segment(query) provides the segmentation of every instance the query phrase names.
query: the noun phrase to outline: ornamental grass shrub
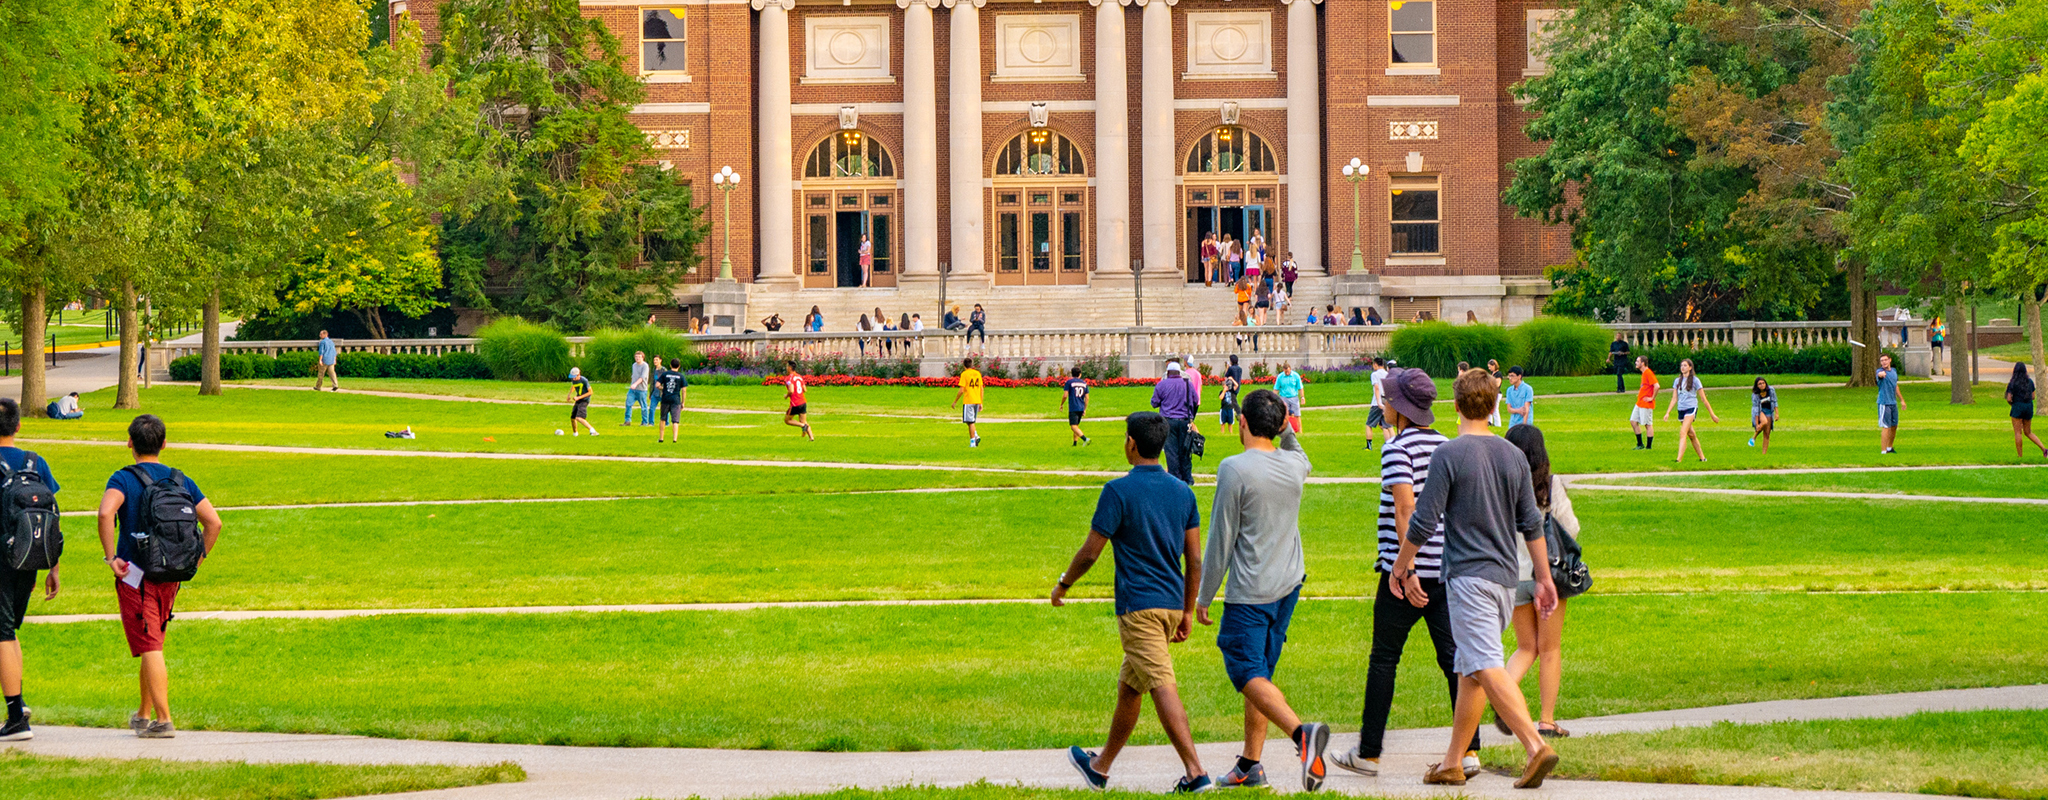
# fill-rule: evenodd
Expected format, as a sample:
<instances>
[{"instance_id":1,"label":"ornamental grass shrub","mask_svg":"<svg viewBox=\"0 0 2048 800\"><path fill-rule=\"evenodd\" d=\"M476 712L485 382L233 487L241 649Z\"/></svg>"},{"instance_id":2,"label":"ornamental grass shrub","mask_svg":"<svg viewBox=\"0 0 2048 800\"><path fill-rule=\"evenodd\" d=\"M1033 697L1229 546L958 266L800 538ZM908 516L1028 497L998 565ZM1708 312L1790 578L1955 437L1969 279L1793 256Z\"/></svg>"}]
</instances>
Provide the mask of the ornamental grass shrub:
<instances>
[{"instance_id":1,"label":"ornamental grass shrub","mask_svg":"<svg viewBox=\"0 0 2048 800\"><path fill-rule=\"evenodd\" d=\"M533 323L517 317L501 317L477 331L477 350L494 377L501 380L542 381L558 381L566 379L571 363L567 338L553 327Z\"/></svg>"},{"instance_id":2,"label":"ornamental grass shrub","mask_svg":"<svg viewBox=\"0 0 2048 800\"><path fill-rule=\"evenodd\" d=\"M1517 349L1514 338L1502 326L1481 324L1457 325L1442 321L1403 324L1390 338L1389 351L1402 366L1421 369L1432 377L1455 378L1456 366L1461 361L1482 368L1488 360L1498 360L1504 368L1515 364Z\"/></svg>"},{"instance_id":3,"label":"ornamental grass shrub","mask_svg":"<svg viewBox=\"0 0 2048 800\"><path fill-rule=\"evenodd\" d=\"M634 352L644 352L650 361L658 357L665 361L681 358L684 371L702 369L705 365L705 358L690 341L678 333L651 326L642 326L635 329L609 329L596 332L585 348L582 367L587 377L602 381L624 383L630 381Z\"/></svg>"},{"instance_id":4,"label":"ornamental grass shrub","mask_svg":"<svg viewBox=\"0 0 2048 800\"><path fill-rule=\"evenodd\" d=\"M1511 333L1519 350L1519 362L1528 374L1540 376L1583 376L1599 372L1608 365L1608 344L1612 334L1597 324L1567 317L1539 316L1514 328Z\"/></svg>"}]
</instances>

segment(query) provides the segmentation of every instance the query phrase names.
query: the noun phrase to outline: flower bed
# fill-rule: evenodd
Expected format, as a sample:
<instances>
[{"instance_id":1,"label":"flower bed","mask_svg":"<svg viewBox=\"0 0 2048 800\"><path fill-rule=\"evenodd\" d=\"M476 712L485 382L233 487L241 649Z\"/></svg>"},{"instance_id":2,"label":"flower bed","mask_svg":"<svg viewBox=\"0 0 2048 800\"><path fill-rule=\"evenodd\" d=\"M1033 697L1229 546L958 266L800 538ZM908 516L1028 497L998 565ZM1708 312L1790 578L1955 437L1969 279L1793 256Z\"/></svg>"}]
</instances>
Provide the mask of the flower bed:
<instances>
[{"instance_id":1,"label":"flower bed","mask_svg":"<svg viewBox=\"0 0 2048 800\"><path fill-rule=\"evenodd\" d=\"M950 388L958 386L958 377L916 377L880 378L839 374L826 375L807 375L804 380L808 386L912 386ZM1012 379L984 377L984 386L994 388L1037 387L1059 387L1066 381L1067 377L1047 377L1027 379ZM1109 378L1087 380L1090 386L1120 387L1133 386L1151 386L1159 383L1157 378ZM764 375L761 382L765 386L782 385L785 375ZM1271 384L1274 377L1247 378L1245 384ZM1204 382L1218 382L1221 378L1211 378Z\"/></svg>"}]
</instances>

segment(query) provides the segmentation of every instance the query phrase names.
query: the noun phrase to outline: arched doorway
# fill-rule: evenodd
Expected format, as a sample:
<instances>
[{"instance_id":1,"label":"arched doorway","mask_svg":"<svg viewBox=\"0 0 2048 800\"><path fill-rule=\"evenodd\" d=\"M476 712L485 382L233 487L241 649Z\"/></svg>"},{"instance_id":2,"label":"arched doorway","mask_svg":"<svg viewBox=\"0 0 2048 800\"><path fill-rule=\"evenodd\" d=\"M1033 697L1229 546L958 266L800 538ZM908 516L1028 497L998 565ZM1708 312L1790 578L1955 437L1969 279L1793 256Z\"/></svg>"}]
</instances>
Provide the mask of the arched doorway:
<instances>
[{"instance_id":1,"label":"arched doorway","mask_svg":"<svg viewBox=\"0 0 2048 800\"><path fill-rule=\"evenodd\" d=\"M1189 150L1185 160L1182 191L1186 217L1184 271L1190 283L1203 281L1201 251L1205 235L1215 234L1219 242L1227 235L1236 242L1247 260L1253 257L1250 246L1255 236L1263 237L1268 265L1277 263L1280 258L1277 241L1278 171L1276 158L1265 138L1239 125L1221 125L1202 134Z\"/></svg>"},{"instance_id":2,"label":"arched doorway","mask_svg":"<svg viewBox=\"0 0 2048 800\"><path fill-rule=\"evenodd\" d=\"M1040 127L1019 134L996 151L991 193L994 220L992 246L994 282L999 285L1086 285L1090 268L1088 171L1080 148L1066 136Z\"/></svg>"},{"instance_id":3,"label":"arched doorway","mask_svg":"<svg viewBox=\"0 0 2048 800\"><path fill-rule=\"evenodd\" d=\"M804 161L802 198L804 286L808 288L857 287L895 287L898 261L896 213L899 196L895 179L895 159L882 145L860 130L841 130L818 143ZM864 272L860 258L865 239L872 267Z\"/></svg>"}]
</instances>

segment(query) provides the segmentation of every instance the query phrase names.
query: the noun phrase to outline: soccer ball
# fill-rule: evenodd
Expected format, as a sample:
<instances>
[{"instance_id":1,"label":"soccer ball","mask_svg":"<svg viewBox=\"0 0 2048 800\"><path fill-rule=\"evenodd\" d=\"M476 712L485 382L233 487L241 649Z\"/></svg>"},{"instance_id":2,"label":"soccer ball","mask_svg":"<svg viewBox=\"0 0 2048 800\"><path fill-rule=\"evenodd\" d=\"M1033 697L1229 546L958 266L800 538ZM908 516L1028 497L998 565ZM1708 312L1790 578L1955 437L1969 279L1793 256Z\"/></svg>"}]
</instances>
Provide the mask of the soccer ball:
<instances>
[{"instance_id":1,"label":"soccer ball","mask_svg":"<svg viewBox=\"0 0 2048 800\"><path fill-rule=\"evenodd\" d=\"M564 431L561 429L557 429L555 432L556 435L564 435Z\"/></svg>"}]
</instances>

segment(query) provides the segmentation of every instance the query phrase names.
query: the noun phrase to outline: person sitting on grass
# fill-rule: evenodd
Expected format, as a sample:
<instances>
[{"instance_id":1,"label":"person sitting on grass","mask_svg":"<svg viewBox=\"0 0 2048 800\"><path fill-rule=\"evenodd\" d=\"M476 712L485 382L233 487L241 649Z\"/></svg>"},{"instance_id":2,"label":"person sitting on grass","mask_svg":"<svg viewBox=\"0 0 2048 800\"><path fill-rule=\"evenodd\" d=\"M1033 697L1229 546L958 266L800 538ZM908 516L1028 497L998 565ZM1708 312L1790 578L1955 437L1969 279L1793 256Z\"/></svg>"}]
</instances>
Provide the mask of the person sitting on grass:
<instances>
[{"instance_id":1,"label":"person sitting on grass","mask_svg":"<svg viewBox=\"0 0 2048 800\"><path fill-rule=\"evenodd\" d=\"M65 420L78 419L84 416L79 404L79 393L71 392L49 403L46 409L46 414L49 418Z\"/></svg>"},{"instance_id":2,"label":"person sitting on grass","mask_svg":"<svg viewBox=\"0 0 2048 800\"><path fill-rule=\"evenodd\" d=\"M151 486L177 480L195 504L191 508L204 540L200 563L214 550L223 526L219 515L195 482L181 472L161 463L160 456L168 437L163 420L146 413L135 418L128 427L128 445L135 463L112 474L97 511L98 535L113 575L122 625L133 657L140 658L140 705L128 723L139 738L174 738L175 730L168 699L168 673L163 653L166 630L181 583L158 583L147 578L138 559L138 535L144 534L144 519Z\"/></svg>"},{"instance_id":3,"label":"person sitting on grass","mask_svg":"<svg viewBox=\"0 0 2048 800\"><path fill-rule=\"evenodd\" d=\"M1757 446L1760 441L1763 445L1760 454L1767 455L1772 433L1778 420L1779 406L1778 394L1763 376L1758 376L1753 383L1752 392L1752 423L1753 435L1749 440L1749 446Z\"/></svg>"},{"instance_id":4,"label":"person sitting on grass","mask_svg":"<svg viewBox=\"0 0 2048 800\"><path fill-rule=\"evenodd\" d=\"M807 419L808 408L805 393L805 381L799 371L797 362L792 360L787 363L789 374L784 380L788 404L785 414L785 425L799 427L808 440L815 441L814 433Z\"/></svg>"},{"instance_id":5,"label":"person sitting on grass","mask_svg":"<svg viewBox=\"0 0 2048 800\"><path fill-rule=\"evenodd\" d=\"M1101 491L1087 538L1049 596L1052 606L1063 607L1067 593L1094 566L1106 544L1115 548L1114 606L1124 656L1108 738L1098 754L1071 745L1067 755L1090 789L1104 790L1113 764L1135 728L1146 695L1150 695L1162 727L1183 764L1185 774L1175 787L1176 792L1201 792L1213 785L1196 753L1186 712L1179 695L1169 645L1187 640L1202 572L1200 517L1193 489L1166 473L1159 462L1168 434L1167 420L1155 411L1129 414L1124 452L1131 469L1127 475L1108 482Z\"/></svg>"},{"instance_id":6,"label":"person sitting on grass","mask_svg":"<svg viewBox=\"0 0 2048 800\"><path fill-rule=\"evenodd\" d=\"M1460 678L1449 751L1424 775L1425 784L1463 786L1467 779L1462 763L1489 700L1529 755L1516 788L1538 788L1557 763L1557 754L1542 738L1528 714L1525 696L1506 671L1502 635L1512 624L1518 558L1517 534L1526 545L1533 563L1549 563L1528 458L1517 448L1495 434L1485 421L1496 405L1494 378L1483 370L1469 370L1455 380L1453 390L1460 419L1458 435L1433 452L1429 476L1409 520L1389 584L1398 599L1424 593L1416 568L1419 549L1443 530L1443 566L1455 651L1454 666ZM1549 569L1535 571L1534 603L1539 614L1547 619L1557 605L1557 591Z\"/></svg>"},{"instance_id":7,"label":"person sitting on grass","mask_svg":"<svg viewBox=\"0 0 2048 800\"><path fill-rule=\"evenodd\" d=\"M7 715L5 726L0 728L0 742L26 741L34 738L29 723L30 710L25 707L23 697L23 658L17 635L36 585L36 571L13 569L11 563L0 563L0 687L4 687ZM0 398L0 462L4 462L10 483L26 470L33 470L52 494L61 489L46 461L36 454L18 448L15 443L21 420L19 405L11 398ZM44 575L45 601L55 599L60 589L59 566L53 563Z\"/></svg>"},{"instance_id":8,"label":"person sitting on grass","mask_svg":"<svg viewBox=\"0 0 2048 800\"><path fill-rule=\"evenodd\" d=\"M570 389L567 399L571 404L571 434L579 436L587 429L592 436L600 435L587 419L589 403L592 396L591 384L581 373L580 368L572 367L570 373Z\"/></svg>"},{"instance_id":9,"label":"person sitting on grass","mask_svg":"<svg viewBox=\"0 0 2048 800\"><path fill-rule=\"evenodd\" d=\"M963 360L962 369L957 379L958 387L953 405L960 410L962 422L967 426L970 447L978 447L979 440L977 424L983 401L984 389L984 380L981 372L974 368L975 361L971 357Z\"/></svg>"},{"instance_id":10,"label":"person sitting on grass","mask_svg":"<svg viewBox=\"0 0 2048 800\"><path fill-rule=\"evenodd\" d=\"M1227 579L1229 586L1217 640L1228 677L1244 699L1244 746L1237 763L1220 784L1226 788L1265 786L1268 782L1260 762L1269 722L1279 727L1297 747L1303 791L1317 791L1326 779L1327 724L1301 721L1273 679L1306 575L1299 521L1300 503L1311 464L1288 425L1289 412L1280 395L1266 388L1245 395L1239 438L1245 450L1219 462L1209 542L1203 560L1212 567L1203 576L1195 615L1204 626L1214 624L1208 610Z\"/></svg>"},{"instance_id":11,"label":"person sitting on grass","mask_svg":"<svg viewBox=\"0 0 2048 800\"><path fill-rule=\"evenodd\" d=\"M1087 381L1080 377L1081 371L1080 367L1072 367L1070 371L1070 377L1062 384L1063 394L1072 439L1069 446L1079 446L1089 444L1090 440L1083 432L1080 426L1085 414L1089 401L1089 386Z\"/></svg>"}]
</instances>

